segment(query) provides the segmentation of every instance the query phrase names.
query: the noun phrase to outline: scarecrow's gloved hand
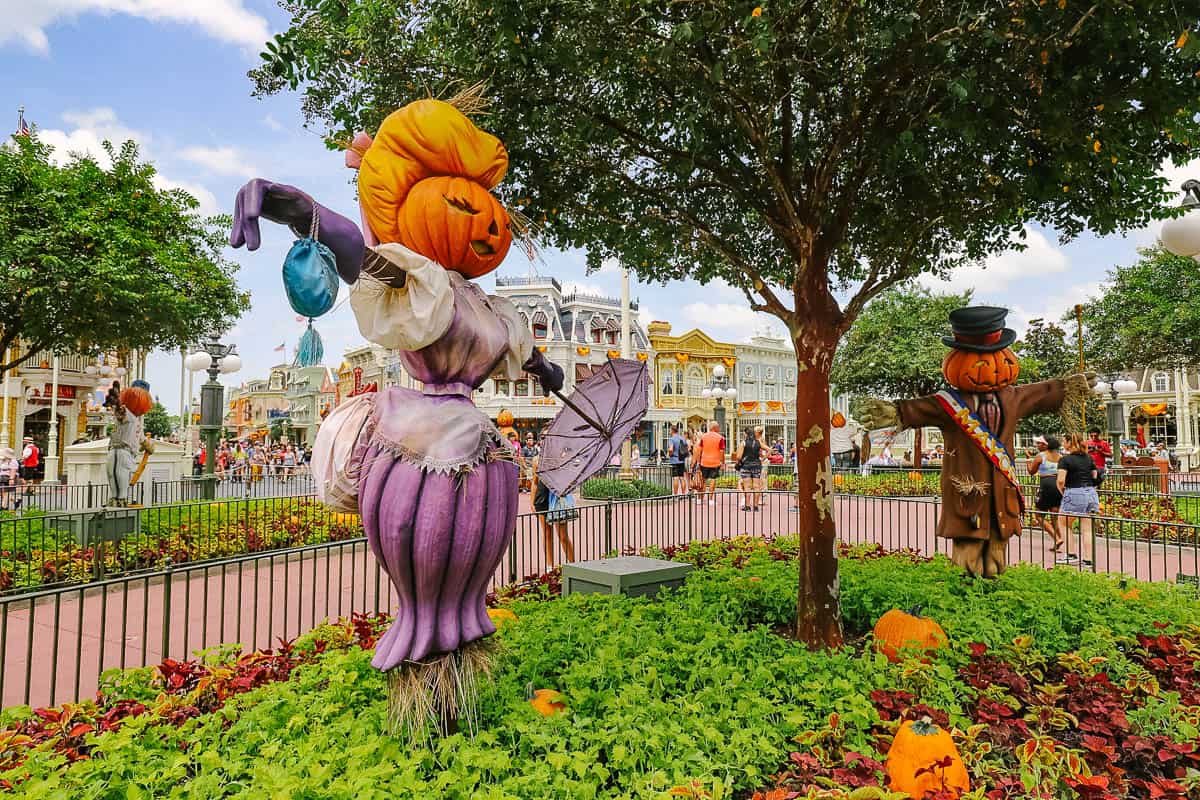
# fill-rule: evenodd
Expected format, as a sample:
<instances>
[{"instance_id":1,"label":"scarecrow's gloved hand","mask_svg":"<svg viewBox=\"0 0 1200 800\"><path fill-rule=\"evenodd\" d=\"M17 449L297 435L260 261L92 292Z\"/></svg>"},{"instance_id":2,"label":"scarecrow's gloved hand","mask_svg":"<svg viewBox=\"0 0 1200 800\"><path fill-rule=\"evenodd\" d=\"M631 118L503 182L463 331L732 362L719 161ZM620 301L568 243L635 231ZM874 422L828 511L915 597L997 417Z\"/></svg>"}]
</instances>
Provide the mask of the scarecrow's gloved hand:
<instances>
[{"instance_id":1,"label":"scarecrow's gloved hand","mask_svg":"<svg viewBox=\"0 0 1200 800\"><path fill-rule=\"evenodd\" d=\"M249 251L257 250L261 243L259 219L263 218L288 226L301 235L308 236L312 230L314 207L318 215L318 240L330 248L335 255L339 274L348 284L358 280L365 249L362 233L352 221L318 204L306 193L296 187L256 177L247 183L237 192L234 217L229 243L236 248L245 245Z\"/></svg>"},{"instance_id":2,"label":"scarecrow's gloved hand","mask_svg":"<svg viewBox=\"0 0 1200 800\"><path fill-rule=\"evenodd\" d=\"M547 360L542 352L535 347L529 359L522 365L522 369L538 379L544 395L548 395L552 392L561 391L564 384L564 374L562 368Z\"/></svg>"},{"instance_id":3,"label":"scarecrow's gloved hand","mask_svg":"<svg viewBox=\"0 0 1200 800\"><path fill-rule=\"evenodd\" d=\"M898 411L894 403L880 399L872 398L865 401L856 416L859 423L868 430L876 430L888 427L897 426L901 423Z\"/></svg>"}]
</instances>

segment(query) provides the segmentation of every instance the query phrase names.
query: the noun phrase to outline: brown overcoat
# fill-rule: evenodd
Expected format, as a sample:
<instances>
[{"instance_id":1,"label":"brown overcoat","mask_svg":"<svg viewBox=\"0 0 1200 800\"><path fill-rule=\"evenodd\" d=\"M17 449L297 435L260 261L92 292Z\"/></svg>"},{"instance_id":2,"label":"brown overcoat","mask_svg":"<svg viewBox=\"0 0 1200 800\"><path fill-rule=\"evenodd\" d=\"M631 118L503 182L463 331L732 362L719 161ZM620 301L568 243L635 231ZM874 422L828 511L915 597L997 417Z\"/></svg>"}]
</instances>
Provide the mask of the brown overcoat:
<instances>
[{"instance_id":1,"label":"brown overcoat","mask_svg":"<svg viewBox=\"0 0 1200 800\"><path fill-rule=\"evenodd\" d=\"M920 398L895 402L902 427L937 427L943 432L945 449L941 472L942 508L936 533L943 538L988 540L994 523L998 525L998 538L1003 541L1020 532L1022 527L1019 492L950 417L933 395ZM1062 406L1066 385L1061 379L1000 389L996 394L1002 413L1002 423L998 436L1011 453L1018 421L1029 414L1056 411ZM965 402L974 412L979 396L966 392L959 392Z\"/></svg>"}]
</instances>

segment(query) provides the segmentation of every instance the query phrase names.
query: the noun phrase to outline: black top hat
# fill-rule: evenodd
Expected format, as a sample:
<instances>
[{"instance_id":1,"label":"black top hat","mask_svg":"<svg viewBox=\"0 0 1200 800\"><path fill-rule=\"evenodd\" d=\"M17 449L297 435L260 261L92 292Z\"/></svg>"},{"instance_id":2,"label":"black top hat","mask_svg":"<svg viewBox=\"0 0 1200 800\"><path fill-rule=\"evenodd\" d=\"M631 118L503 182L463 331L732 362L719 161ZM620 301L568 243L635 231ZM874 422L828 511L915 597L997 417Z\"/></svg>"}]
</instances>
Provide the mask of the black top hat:
<instances>
[{"instance_id":1,"label":"black top hat","mask_svg":"<svg viewBox=\"0 0 1200 800\"><path fill-rule=\"evenodd\" d=\"M949 318L954 336L942 337L943 344L953 348L976 352L995 352L1011 346L1017 337L1016 331L1004 326L1008 309L988 306L976 306L957 309L949 313Z\"/></svg>"}]
</instances>

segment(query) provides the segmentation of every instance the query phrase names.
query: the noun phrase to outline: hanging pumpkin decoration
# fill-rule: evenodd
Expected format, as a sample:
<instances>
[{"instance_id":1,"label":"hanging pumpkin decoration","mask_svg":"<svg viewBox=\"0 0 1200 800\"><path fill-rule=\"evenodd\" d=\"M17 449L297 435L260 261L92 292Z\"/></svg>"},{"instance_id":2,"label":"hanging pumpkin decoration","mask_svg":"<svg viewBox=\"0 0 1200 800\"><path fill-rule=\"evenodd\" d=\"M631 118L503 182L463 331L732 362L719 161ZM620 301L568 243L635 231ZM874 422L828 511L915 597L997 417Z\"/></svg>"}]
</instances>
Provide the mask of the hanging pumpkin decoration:
<instances>
[{"instance_id":1,"label":"hanging pumpkin decoration","mask_svg":"<svg viewBox=\"0 0 1200 800\"><path fill-rule=\"evenodd\" d=\"M150 410L153 401L149 392L141 387L131 386L120 391L120 403L128 412L140 417Z\"/></svg>"},{"instance_id":2,"label":"hanging pumpkin decoration","mask_svg":"<svg viewBox=\"0 0 1200 800\"><path fill-rule=\"evenodd\" d=\"M511 411L507 409L502 409L497 416L497 425L502 428L512 427L514 422L514 417Z\"/></svg>"},{"instance_id":3,"label":"hanging pumpkin decoration","mask_svg":"<svg viewBox=\"0 0 1200 800\"><path fill-rule=\"evenodd\" d=\"M639 352L636 356L637 360L643 362L647 361L648 357L648 353L643 352Z\"/></svg>"},{"instance_id":4,"label":"hanging pumpkin decoration","mask_svg":"<svg viewBox=\"0 0 1200 800\"><path fill-rule=\"evenodd\" d=\"M1146 404L1141 404L1140 409L1148 417L1160 416L1166 412L1168 408L1168 403L1144 403Z\"/></svg>"},{"instance_id":5,"label":"hanging pumpkin decoration","mask_svg":"<svg viewBox=\"0 0 1200 800\"><path fill-rule=\"evenodd\" d=\"M943 648L947 645L948 639L942 627L935 621L929 618L920 616L920 605L907 612L895 608L882 615L874 627L873 634L877 649L893 662L900 661L900 650L918 650L927 652Z\"/></svg>"},{"instance_id":6,"label":"hanging pumpkin decoration","mask_svg":"<svg viewBox=\"0 0 1200 800\"><path fill-rule=\"evenodd\" d=\"M577 346L576 351L578 355L586 357L590 354L590 347L586 346Z\"/></svg>"},{"instance_id":7,"label":"hanging pumpkin decoration","mask_svg":"<svg viewBox=\"0 0 1200 800\"><path fill-rule=\"evenodd\" d=\"M607 352L607 357L611 359L619 358L621 354L620 350L614 349L609 349Z\"/></svg>"},{"instance_id":8,"label":"hanging pumpkin decoration","mask_svg":"<svg viewBox=\"0 0 1200 800\"><path fill-rule=\"evenodd\" d=\"M531 706L542 716L549 716L566 711L566 705L563 699L563 695L557 691L548 689L533 690L531 686L527 689L527 699Z\"/></svg>"},{"instance_id":9,"label":"hanging pumpkin decoration","mask_svg":"<svg viewBox=\"0 0 1200 800\"><path fill-rule=\"evenodd\" d=\"M885 762L885 770L889 780L889 789L898 792L905 792L914 798L925 797L927 792L938 793L941 798L948 792L956 798L970 790L969 776L950 734L926 717L920 720L904 722L894 737Z\"/></svg>"},{"instance_id":10,"label":"hanging pumpkin decoration","mask_svg":"<svg viewBox=\"0 0 1200 800\"><path fill-rule=\"evenodd\" d=\"M397 236L400 243L445 267L469 278L477 278L494 270L503 261L513 241L508 212L486 188L472 180L460 177L438 176L424 179L414 185L399 210L397 221Z\"/></svg>"},{"instance_id":11,"label":"hanging pumpkin decoration","mask_svg":"<svg viewBox=\"0 0 1200 800\"><path fill-rule=\"evenodd\" d=\"M847 421L844 415L839 411L835 411L831 418L831 424L833 428L841 428L845 426Z\"/></svg>"},{"instance_id":12,"label":"hanging pumpkin decoration","mask_svg":"<svg viewBox=\"0 0 1200 800\"><path fill-rule=\"evenodd\" d=\"M942 369L943 375L950 385L963 391L974 392L991 392L1015 384L1020 371L1019 362L1014 352L1009 348L991 352L979 352L962 349L951 349L944 358Z\"/></svg>"}]
</instances>

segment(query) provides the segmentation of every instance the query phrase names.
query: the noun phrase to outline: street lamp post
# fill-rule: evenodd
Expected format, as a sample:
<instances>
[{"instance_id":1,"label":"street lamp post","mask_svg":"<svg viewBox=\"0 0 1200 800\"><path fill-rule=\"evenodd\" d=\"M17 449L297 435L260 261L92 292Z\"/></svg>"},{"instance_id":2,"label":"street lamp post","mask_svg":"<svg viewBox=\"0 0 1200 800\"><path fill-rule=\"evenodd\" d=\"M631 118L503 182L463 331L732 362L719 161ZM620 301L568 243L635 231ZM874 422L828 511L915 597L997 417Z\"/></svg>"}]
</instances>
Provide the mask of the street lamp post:
<instances>
[{"instance_id":1,"label":"street lamp post","mask_svg":"<svg viewBox=\"0 0 1200 800\"><path fill-rule=\"evenodd\" d=\"M1113 453L1119 465L1121 448L1120 440L1126 433L1126 424L1124 404L1119 398L1124 394L1128 394L1137 390L1137 384L1131 380L1119 374L1109 374L1097 382L1094 391L1102 397L1107 395L1109 399L1106 403L1106 410L1107 430L1112 440Z\"/></svg>"},{"instance_id":2,"label":"street lamp post","mask_svg":"<svg viewBox=\"0 0 1200 800\"><path fill-rule=\"evenodd\" d=\"M209 379L201 387L201 401L199 429L205 450L205 462L202 481L202 498L213 500L216 494L215 467L217 443L223 419L223 388L216 378L220 373L229 374L241 369L241 360L234 345L226 345L219 342L219 332L213 332L200 344L198 349L187 358L187 368L193 372L207 371Z\"/></svg>"},{"instance_id":3,"label":"street lamp post","mask_svg":"<svg viewBox=\"0 0 1200 800\"><path fill-rule=\"evenodd\" d=\"M701 396L706 399L711 398L715 400L714 413L714 418L726 439L728 440L730 435L726 426L726 410L723 403L723 399L728 398L731 402L737 398L737 390L730 385L730 380L724 365L718 364L712 369L712 379L709 385L701 390Z\"/></svg>"}]
</instances>

